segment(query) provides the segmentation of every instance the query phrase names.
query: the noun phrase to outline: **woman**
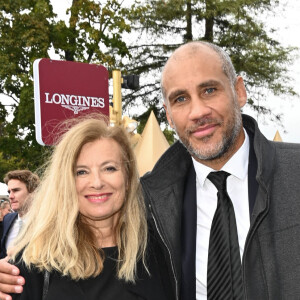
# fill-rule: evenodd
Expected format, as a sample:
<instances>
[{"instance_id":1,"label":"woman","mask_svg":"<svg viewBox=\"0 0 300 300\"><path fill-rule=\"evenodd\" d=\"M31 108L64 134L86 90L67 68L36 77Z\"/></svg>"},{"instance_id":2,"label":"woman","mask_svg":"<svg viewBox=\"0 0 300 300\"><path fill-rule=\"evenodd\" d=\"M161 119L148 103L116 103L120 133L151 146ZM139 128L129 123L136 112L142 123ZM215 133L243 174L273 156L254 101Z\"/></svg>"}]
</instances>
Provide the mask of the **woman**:
<instances>
[{"instance_id":1,"label":"woman","mask_svg":"<svg viewBox=\"0 0 300 300\"><path fill-rule=\"evenodd\" d=\"M48 294L43 299L51 300L64 299L80 300L87 299L133 299L169 299L165 294L162 274L164 267L151 250L156 247L153 239L147 236L147 226L143 201L141 195L136 164L132 148L124 130L118 127L108 127L104 121L99 119L87 119L74 126L64 134L54 151L26 218L26 222L15 245L9 252L10 257L20 269L20 275L25 278L26 283L22 294L12 295L14 299L29 300L41 300L43 292Z\"/></svg>"}]
</instances>

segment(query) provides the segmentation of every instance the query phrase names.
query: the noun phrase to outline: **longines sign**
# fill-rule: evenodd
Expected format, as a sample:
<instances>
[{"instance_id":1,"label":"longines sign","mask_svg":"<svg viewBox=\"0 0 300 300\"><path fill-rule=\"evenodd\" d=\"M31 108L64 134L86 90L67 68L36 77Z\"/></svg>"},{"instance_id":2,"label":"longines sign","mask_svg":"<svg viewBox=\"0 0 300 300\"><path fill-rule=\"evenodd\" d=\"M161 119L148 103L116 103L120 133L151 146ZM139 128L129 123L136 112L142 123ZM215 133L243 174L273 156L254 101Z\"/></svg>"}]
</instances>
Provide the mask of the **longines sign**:
<instances>
[{"instance_id":1,"label":"longines sign","mask_svg":"<svg viewBox=\"0 0 300 300\"><path fill-rule=\"evenodd\" d=\"M45 93L45 103L51 103L58 104L63 105L61 106L71 109L68 107L75 107L79 109L74 110L72 109L76 115L80 110L84 109L88 109L90 107L98 107L103 108L105 107L104 98L90 97L72 95L56 94L58 93L53 94L51 98L49 98L49 93Z\"/></svg>"},{"instance_id":2,"label":"longines sign","mask_svg":"<svg viewBox=\"0 0 300 300\"><path fill-rule=\"evenodd\" d=\"M107 70L104 66L81 63L65 61L59 61L47 59L39 59L34 62L34 88L35 108L36 138L39 144L44 145L52 145L58 134L56 130L58 124L66 119L77 117L81 115L98 112L109 115L108 74Z\"/></svg>"}]
</instances>

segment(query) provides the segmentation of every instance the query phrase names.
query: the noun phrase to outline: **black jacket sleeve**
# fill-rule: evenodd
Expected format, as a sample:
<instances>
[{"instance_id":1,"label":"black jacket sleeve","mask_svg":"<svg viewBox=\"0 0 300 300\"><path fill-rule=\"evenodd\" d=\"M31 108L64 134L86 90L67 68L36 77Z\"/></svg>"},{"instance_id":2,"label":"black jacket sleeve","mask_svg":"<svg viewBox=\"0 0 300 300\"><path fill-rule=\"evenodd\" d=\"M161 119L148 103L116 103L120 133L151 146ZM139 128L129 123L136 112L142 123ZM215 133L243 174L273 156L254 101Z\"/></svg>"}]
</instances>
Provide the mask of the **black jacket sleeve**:
<instances>
[{"instance_id":1,"label":"black jacket sleeve","mask_svg":"<svg viewBox=\"0 0 300 300\"><path fill-rule=\"evenodd\" d=\"M15 263L14 263L19 269L20 270L20 274L25 280L25 284L23 287L23 292L20 294L11 294L13 300L41 300L42 298L43 285L44 279L44 275L43 273L38 271L35 267L30 268L30 269L26 266L22 260Z\"/></svg>"}]
</instances>

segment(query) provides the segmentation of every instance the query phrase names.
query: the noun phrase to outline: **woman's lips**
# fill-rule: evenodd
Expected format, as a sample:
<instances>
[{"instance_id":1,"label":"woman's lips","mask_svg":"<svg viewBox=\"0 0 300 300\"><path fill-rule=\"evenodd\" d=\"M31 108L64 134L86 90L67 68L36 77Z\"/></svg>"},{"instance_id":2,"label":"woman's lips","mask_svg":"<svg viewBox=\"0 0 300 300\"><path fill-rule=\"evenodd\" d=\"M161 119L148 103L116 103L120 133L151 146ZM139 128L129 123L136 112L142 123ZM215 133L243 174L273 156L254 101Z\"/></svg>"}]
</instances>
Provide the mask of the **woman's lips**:
<instances>
[{"instance_id":1,"label":"woman's lips","mask_svg":"<svg viewBox=\"0 0 300 300\"><path fill-rule=\"evenodd\" d=\"M111 193L105 193L103 194L96 194L86 195L85 198L91 202L97 203L98 201L99 203L107 201L111 195Z\"/></svg>"}]
</instances>

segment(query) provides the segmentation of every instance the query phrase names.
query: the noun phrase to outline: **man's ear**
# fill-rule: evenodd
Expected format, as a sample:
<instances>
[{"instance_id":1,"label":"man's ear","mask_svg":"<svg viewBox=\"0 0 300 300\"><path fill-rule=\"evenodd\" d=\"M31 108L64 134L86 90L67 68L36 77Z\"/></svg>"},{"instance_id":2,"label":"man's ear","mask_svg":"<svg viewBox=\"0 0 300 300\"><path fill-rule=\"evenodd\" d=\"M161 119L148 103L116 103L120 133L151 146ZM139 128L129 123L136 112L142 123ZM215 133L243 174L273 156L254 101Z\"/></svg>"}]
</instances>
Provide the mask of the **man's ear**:
<instances>
[{"instance_id":1,"label":"man's ear","mask_svg":"<svg viewBox=\"0 0 300 300\"><path fill-rule=\"evenodd\" d=\"M170 116L169 113L167 105L164 103L163 105L165 110L167 119L169 123L169 125L172 126L170 127L174 129L174 125Z\"/></svg>"},{"instance_id":2,"label":"man's ear","mask_svg":"<svg viewBox=\"0 0 300 300\"><path fill-rule=\"evenodd\" d=\"M237 96L237 100L241 108L246 104L247 100L247 94L243 79L241 76L238 76L236 81L235 88Z\"/></svg>"}]
</instances>

